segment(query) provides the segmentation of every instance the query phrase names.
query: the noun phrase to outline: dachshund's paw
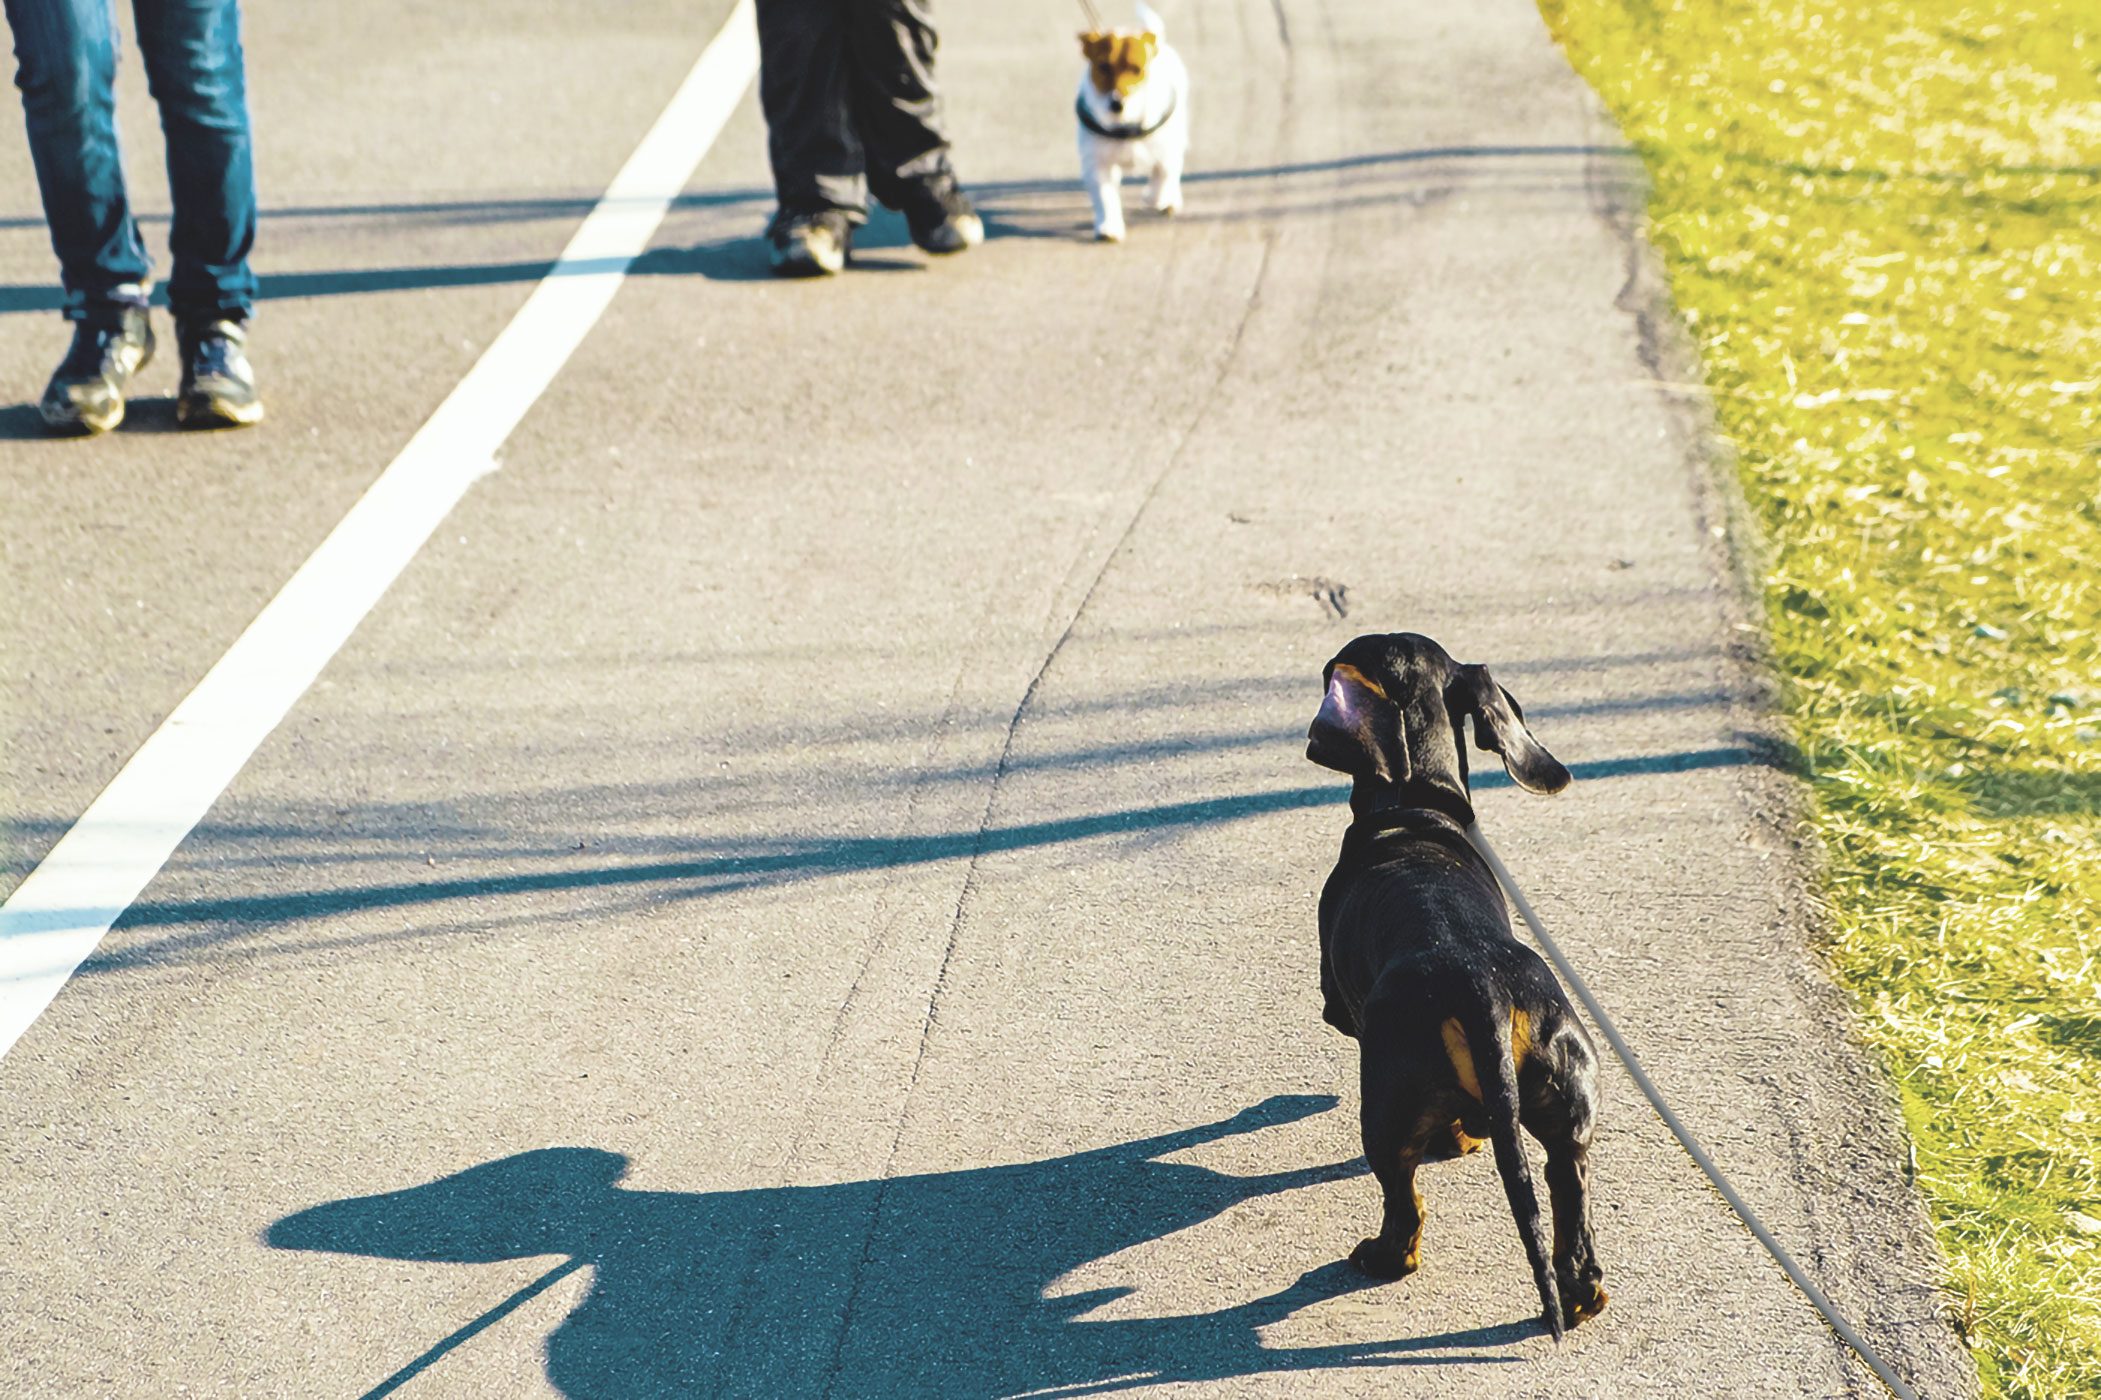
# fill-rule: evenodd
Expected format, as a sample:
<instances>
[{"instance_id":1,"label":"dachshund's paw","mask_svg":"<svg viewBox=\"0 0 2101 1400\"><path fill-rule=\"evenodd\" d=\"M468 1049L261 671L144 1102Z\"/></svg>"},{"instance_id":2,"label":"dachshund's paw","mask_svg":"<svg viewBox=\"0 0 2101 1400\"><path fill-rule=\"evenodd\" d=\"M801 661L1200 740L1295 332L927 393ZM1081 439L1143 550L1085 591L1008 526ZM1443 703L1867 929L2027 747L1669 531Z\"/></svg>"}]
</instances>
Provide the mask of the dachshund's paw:
<instances>
[{"instance_id":1,"label":"dachshund's paw","mask_svg":"<svg viewBox=\"0 0 2101 1400\"><path fill-rule=\"evenodd\" d=\"M1593 1279L1570 1285L1564 1285L1561 1290L1565 1325L1572 1327L1601 1313L1609 1303L1609 1294Z\"/></svg>"},{"instance_id":2,"label":"dachshund's paw","mask_svg":"<svg viewBox=\"0 0 2101 1400\"><path fill-rule=\"evenodd\" d=\"M1358 1270L1371 1277L1384 1280L1400 1279L1416 1272L1419 1266L1418 1253L1403 1250L1376 1237L1362 1241L1351 1254L1350 1261Z\"/></svg>"}]
</instances>

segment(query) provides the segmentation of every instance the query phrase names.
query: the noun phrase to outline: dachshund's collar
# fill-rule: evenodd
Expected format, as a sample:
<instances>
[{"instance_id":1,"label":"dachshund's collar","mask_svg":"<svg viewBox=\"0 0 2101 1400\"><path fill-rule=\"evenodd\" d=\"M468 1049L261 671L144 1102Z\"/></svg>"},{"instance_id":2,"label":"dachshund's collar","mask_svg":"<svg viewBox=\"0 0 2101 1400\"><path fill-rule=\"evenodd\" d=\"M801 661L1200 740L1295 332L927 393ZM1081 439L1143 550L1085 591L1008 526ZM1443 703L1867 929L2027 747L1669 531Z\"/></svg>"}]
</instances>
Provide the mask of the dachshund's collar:
<instances>
[{"instance_id":1,"label":"dachshund's collar","mask_svg":"<svg viewBox=\"0 0 2101 1400\"><path fill-rule=\"evenodd\" d=\"M1075 110L1081 125L1091 132L1109 139L1134 140L1146 138L1160 131L1175 114L1178 104L1178 94L1170 91L1167 109L1158 120L1149 125L1105 125L1091 112L1083 93L1075 98Z\"/></svg>"},{"instance_id":2,"label":"dachshund's collar","mask_svg":"<svg viewBox=\"0 0 2101 1400\"><path fill-rule=\"evenodd\" d=\"M1344 852L1363 852L1376 843L1392 839L1419 839L1471 848L1464 831L1474 821L1472 812L1463 802L1443 794L1398 796L1391 803L1354 818L1344 837Z\"/></svg>"},{"instance_id":3,"label":"dachshund's collar","mask_svg":"<svg viewBox=\"0 0 2101 1400\"><path fill-rule=\"evenodd\" d=\"M1350 828L1350 834L1359 839L1373 839L1389 835L1429 835L1442 836L1463 834L1466 825L1449 813L1439 809L1415 805L1394 805L1355 819Z\"/></svg>"},{"instance_id":4,"label":"dachshund's collar","mask_svg":"<svg viewBox=\"0 0 2101 1400\"><path fill-rule=\"evenodd\" d=\"M1466 797L1433 787L1417 786L1411 791L1392 791L1387 801L1365 813L1354 815L1352 828L1363 827L1367 835L1393 830L1436 828L1462 830L1474 823L1475 815Z\"/></svg>"}]
</instances>

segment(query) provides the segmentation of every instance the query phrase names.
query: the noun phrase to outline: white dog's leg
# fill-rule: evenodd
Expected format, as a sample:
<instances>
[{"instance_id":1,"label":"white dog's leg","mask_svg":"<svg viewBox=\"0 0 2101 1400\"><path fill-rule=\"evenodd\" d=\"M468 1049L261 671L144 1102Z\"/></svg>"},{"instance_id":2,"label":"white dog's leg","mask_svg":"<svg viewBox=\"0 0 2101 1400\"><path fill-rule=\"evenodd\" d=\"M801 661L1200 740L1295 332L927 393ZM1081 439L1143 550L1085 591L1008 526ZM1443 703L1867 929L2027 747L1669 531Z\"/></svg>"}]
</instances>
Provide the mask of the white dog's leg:
<instances>
[{"instance_id":1,"label":"white dog's leg","mask_svg":"<svg viewBox=\"0 0 2101 1400\"><path fill-rule=\"evenodd\" d=\"M1179 214L1183 206L1181 178L1184 153L1179 150L1164 153L1157 159L1151 177L1149 197L1151 207L1158 212L1169 215Z\"/></svg>"},{"instance_id":2,"label":"white dog's leg","mask_svg":"<svg viewBox=\"0 0 2101 1400\"><path fill-rule=\"evenodd\" d=\"M1093 227L1096 240L1118 242L1123 241L1126 231L1120 189L1122 172L1114 163L1091 158L1084 163L1083 177L1093 208Z\"/></svg>"}]
</instances>

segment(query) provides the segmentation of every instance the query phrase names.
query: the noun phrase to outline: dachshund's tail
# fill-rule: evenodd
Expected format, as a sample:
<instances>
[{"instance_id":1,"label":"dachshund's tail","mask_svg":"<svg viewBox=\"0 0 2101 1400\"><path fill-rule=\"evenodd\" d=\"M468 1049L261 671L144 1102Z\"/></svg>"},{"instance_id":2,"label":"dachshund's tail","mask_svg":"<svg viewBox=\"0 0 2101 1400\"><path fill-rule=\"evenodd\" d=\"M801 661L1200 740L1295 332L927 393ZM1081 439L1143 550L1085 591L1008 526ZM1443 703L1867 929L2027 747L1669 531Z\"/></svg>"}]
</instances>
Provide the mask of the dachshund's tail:
<instances>
[{"instance_id":1,"label":"dachshund's tail","mask_svg":"<svg viewBox=\"0 0 2101 1400\"><path fill-rule=\"evenodd\" d=\"M1488 1122L1496 1164L1535 1279L1545 1322L1558 1344L1565 1333L1563 1311L1532 1170L1519 1135L1518 1061L1529 1047L1529 1019L1522 1010L1483 1003L1463 1024Z\"/></svg>"}]
</instances>

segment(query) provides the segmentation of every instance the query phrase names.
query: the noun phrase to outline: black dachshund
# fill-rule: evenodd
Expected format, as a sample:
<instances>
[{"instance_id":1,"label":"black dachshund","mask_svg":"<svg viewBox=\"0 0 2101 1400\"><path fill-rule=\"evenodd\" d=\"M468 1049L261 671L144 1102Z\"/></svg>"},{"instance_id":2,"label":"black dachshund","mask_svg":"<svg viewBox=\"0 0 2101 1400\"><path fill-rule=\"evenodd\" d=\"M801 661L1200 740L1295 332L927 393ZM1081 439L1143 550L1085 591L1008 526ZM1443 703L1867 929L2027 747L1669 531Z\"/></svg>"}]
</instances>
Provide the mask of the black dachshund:
<instances>
[{"instance_id":1,"label":"black dachshund","mask_svg":"<svg viewBox=\"0 0 2101 1400\"><path fill-rule=\"evenodd\" d=\"M1476 747L1499 755L1512 779L1527 791L1551 795L1569 784L1570 773L1528 732L1516 701L1480 665L1460 665L1426 636L1405 633L1357 637L1325 669L1326 695L1309 731L1308 759L1351 776L1353 820L1318 905L1326 1021L1360 1042L1362 1135L1368 1162L1385 1193L1382 1229L1355 1249L1351 1261L1373 1277L1398 1278L1418 1269L1423 1209L1415 1178L1421 1162L1452 1158L1489 1141L1533 1271L1547 1326L1554 1335L1601 1310L1607 1301L1592 1238L1585 1162L1598 1100L1595 1053L1553 974L1539 956L1515 939L1498 881L1464 834L1472 822L1463 721L1472 716ZM1546 1148L1554 1227L1551 1259L1519 1124Z\"/></svg>"}]
</instances>

